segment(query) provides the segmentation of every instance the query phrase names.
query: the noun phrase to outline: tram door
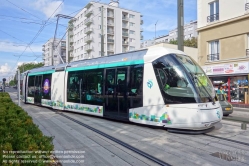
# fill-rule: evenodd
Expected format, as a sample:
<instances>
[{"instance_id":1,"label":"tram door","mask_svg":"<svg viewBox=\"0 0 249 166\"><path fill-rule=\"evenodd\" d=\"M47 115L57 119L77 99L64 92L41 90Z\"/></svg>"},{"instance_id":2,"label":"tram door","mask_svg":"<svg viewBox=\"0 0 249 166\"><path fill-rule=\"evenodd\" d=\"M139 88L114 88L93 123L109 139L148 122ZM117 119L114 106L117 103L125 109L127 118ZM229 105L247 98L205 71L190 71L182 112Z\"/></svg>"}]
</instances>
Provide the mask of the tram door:
<instances>
[{"instance_id":1,"label":"tram door","mask_svg":"<svg viewBox=\"0 0 249 166\"><path fill-rule=\"evenodd\" d=\"M35 104L39 104L40 105L41 104L42 90L42 76L41 75L39 76L35 76L35 89L34 98L34 102Z\"/></svg>"},{"instance_id":2,"label":"tram door","mask_svg":"<svg viewBox=\"0 0 249 166\"><path fill-rule=\"evenodd\" d=\"M127 68L119 68L115 69L107 69L106 72L105 92L106 99L105 102L105 115L108 116L120 118L128 118L127 103Z\"/></svg>"}]
</instances>

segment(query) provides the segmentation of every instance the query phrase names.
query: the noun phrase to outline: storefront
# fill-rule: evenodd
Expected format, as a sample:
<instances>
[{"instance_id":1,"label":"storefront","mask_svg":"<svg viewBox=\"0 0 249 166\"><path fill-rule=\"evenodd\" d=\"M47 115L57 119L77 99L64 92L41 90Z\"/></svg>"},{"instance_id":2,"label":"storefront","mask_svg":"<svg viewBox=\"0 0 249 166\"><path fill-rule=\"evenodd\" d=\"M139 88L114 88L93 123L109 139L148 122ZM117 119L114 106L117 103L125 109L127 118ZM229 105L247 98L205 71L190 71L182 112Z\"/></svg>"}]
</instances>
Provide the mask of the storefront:
<instances>
[{"instance_id":1,"label":"storefront","mask_svg":"<svg viewBox=\"0 0 249 166\"><path fill-rule=\"evenodd\" d=\"M218 90L218 87L222 86L224 91L227 95L227 100L232 103L237 104L249 104L249 96L248 92L249 90L248 86L249 72L249 62L242 62L240 63L220 64L219 65L207 66L203 66L203 68L207 75L208 75L214 86L215 90Z\"/></svg>"}]
</instances>

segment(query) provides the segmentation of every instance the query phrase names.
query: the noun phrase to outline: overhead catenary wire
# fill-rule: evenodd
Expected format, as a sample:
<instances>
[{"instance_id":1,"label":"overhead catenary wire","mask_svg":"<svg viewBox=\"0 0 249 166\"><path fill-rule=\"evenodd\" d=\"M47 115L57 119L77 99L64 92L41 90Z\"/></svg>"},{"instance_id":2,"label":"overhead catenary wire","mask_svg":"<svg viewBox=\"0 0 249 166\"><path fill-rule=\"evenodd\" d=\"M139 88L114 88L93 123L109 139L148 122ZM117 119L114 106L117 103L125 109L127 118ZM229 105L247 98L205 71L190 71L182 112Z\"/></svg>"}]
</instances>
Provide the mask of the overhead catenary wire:
<instances>
[{"instance_id":1,"label":"overhead catenary wire","mask_svg":"<svg viewBox=\"0 0 249 166\"><path fill-rule=\"evenodd\" d=\"M44 28L46 24L58 9L62 4L63 4L64 0L59 4L61 5L58 5L58 6L49 18L45 21L44 25L42 25L38 31L35 36L31 41L26 47L24 50L19 56L15 64L18 64L18 62L20 58L26 50L36 39L42 31Z\"/></svg>"},{"instance_id":2,"label":"overhead catenary wire","mask_svg":"<svg viewBox=\"0 0 249 166\"><path fill-rule=\"evenodd\" d=\"M32 16L37 18L41 20L40 18L31 13L20 7L12 2L8 0L5 0L10 3L16 7L29 14L32 15Z\"/></svg>"}]
</instances>

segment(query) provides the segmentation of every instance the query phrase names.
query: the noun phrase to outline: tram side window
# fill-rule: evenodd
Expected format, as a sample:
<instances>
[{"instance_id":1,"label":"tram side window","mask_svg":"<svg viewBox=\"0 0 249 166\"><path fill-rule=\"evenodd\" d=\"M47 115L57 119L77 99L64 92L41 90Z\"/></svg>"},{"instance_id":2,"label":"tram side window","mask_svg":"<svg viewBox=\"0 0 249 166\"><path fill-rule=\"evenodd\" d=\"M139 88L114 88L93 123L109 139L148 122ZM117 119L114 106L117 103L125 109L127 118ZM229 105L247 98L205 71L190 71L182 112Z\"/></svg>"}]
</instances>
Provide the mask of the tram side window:
<instances>
[{"instance_id":1,"label":"tram side window","mask_svg":"<svg viewBox=\"0 0 249 166\"><path fill-rule=\"evenodd\" d=\"M45 99L51 100L51 85L52 87L51 82L52 74L45 74L44 76L43 74L42 87L42 98Z\"/></svg>"},{"instance_id":2,"label":"tram side window","mask_svg":"<svg viewBox=\"0 0 249 166\"><path fill-rule=\"evenodd\" d=\"M34 97L35 89L34 82L35 76L29 76L28 81L28 97Z\"/></svg>"},{"instance_id":3,"label":"tram side window","mask_svg":"<svg viewBox=\"0 0 249 166\"><path fill-rule=\"evenodd\" d=\"M129 90L130 90L128 98L129 98L130 102L129 101L130 108L142 107L143 105L143 65L139 65L135 66L131 66L130 71L130 77Z\"/></svg>"},{"instance_id":4,"label":"tram side window","mask_svg":"<svg viewBox=\"0 0 249 166\"><path fill-rule=\"evenodd\" d=\"M79 82L81 78L80 78L82 74L82 71L72 71L74 72L70 72L68 73L67 88L67 102L81 103L80 102L80 95L79 86Z\"/></svg>"},{"instance_id":5,"label":"tram side window","mask_svg":"<svg viewBox=\"0 0 249 166\"><path fill-rule=\"evenodd\" d=\"M103 103L103 69L99 69L97 70L92 70L84 71L83 77L82 88L82 103L86 104L97 105L102 105Z\"/></svg>"}]
</instances>

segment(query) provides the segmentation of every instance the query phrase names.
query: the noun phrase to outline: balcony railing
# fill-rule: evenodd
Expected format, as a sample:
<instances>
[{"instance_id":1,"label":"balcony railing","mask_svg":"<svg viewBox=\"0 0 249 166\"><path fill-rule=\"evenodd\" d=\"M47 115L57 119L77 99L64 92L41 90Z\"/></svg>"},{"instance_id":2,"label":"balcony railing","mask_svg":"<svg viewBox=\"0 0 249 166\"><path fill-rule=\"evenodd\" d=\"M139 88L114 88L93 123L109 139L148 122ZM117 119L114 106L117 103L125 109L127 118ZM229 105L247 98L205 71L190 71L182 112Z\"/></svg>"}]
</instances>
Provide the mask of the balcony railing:
<instances>
[{"instance_id":1,"label":"balcony railing","mask_svg":"<svg viewBox=\"0 0 249 166\"><path fill-rule=\"evenodd\" d=\"M107 34L114 34L114 31L109 30L108 32L107 30Z\"/></svg>"},{"instance_id":2,"label":"balcony railing","mask_svg":"<svg viewBox=\"0 0 249 166\"><path fill-rule=\"evenodd\" d=\"M217 54L211 54L207 55L207 60L210 61L214 61L219 60L219 53L215 53Z\"/></svg>"},{"instance_id":3,"label":"balcony railing","mask_svg":"<svg viewBox=\"0 0 249 166\"><path fill-rule=\"evenodd\" d=\"M87 18L89 19L85 19L85 21L84 19L85 25L89 25L89 24L93 23L93 19Z\"/></svg>"},{"instance_id":4,"label":"balcony railing","mask_svg":"<svg viewBox=\"0 0 249 166\"><path fill-rule=\"evenodd\" d=\"M215 14L214 14L207 17L207 22L211 22L219 20L219 13Z\"/></svg>"},{"instance_id":5,"label":"balcony railing","mask_svg":"<svg viewBox=\"0 0 249 166\"><path fill-rule=\"evenodd\" d=\"M84 50L88 52L93 50L93 46L87 45L83 48L86 49Z\"/></svg>"},{"instance_id":6,"label":"balcony railing","mask_svg":"<svg viewBox=\"0 0 249 166\"><path fill-rule=\"evenodd\" d=\"M129 18L127 17L122 17L122 20L129 21Z\"/></svg>"},{"instance_id":7,"label":"balcony railing","mask_svg":"<svg viewBox=\"0 0 249 166\"><path fill-rule=\"evenodd\" d=\"M114 43L114 40L112 39L107 39L107 42L110 43Z\"/></svg>"},{"instance_id":8,"label":"balcony railing","mask_svg":"<svg viewBox=\"0 0 249 166\"><path fill-rule=\"evenodd\" d=\"M91 9L84 12L85 17L89 17L92 13L93 15L93 10Z\"/></svg>"},{"instance_id":9,"label":"balcony railing","mask_svg":"<svg viewBox=\"0 0 249 166\"><path fill-rule=\"evenodd\" d=\"M83 41L88 43L93 41L93 37L86 37L83 39L85 40Z\"/></svg>"},{"instance_id":10,"label":"balcony railing","mask_svg":"<svg viewBox=\"0 0 249 166\"><path fill-rule=\"evenodd\" d=\"M245 9L246 11L249 10L249 3L246 3L245 5Z\"/></svg>"},{"instance_id":11,"label":"balcony railing","mask_svg":"<svg viewBox=\"0 0 249 166\"><path fill-rule=\"evenodd\" d=\"M122 36L128 37L130 35L126 32L122 32Z\"/></svg>"},{"instance_id":12,"label":"balcony railing","mask_svg":"<svg viewBox=\"0 0 249 166\"><path fill-rule=\"evenodd\" d=\"M143 23L143 20L140 20L140 25L144 24Z\"/></svg>"},{"instance_id":13,"label":"balcony railing","mask_svg":"<svg viewBox=\"0 0 249 166\"><path fill-rule=\"evenodd\" d=\"M123 41L122 44L124 45L128 45L129 44L128 41Z\"/></svg>"},{"instance_id":14,"label":"balcony railing","mask_svg":"<svg viewBox=\"0 0 249 166\"><path fill-rule=\"evenodd\" d=\"M114 16L113 12L112 14L108 13L107 16L108 17L109 17L113 18Z\"/></svg>"},{"instance_id":15,"label":"balcony railing","mask_svg":"<svg viewBox=\"0 0 249 166\"><path fill-rule=\"evenodd\" d=\"M122 25L122 28L128 29L128 25Z\"/></svg>"},{"instance_id":16,"label":"balcony railing","mask_svg":"<svg viewBox=\"0 0 249 166\"><path fill-rule=\"evenodd\" d=\"M85 34L89 34L89 33L93 32L93 28L85 28L84 31Z\"/></svg>"},{"instance_id":17,"label":"balcony railing","mask_svg":"<svg viewBox=\"0 0 249 166\"><path fill-rule=\"evenodd\" d=\"M109 26L114 26L114 24L109 22L109 23L106 24Z\"/></svg>"},{"instance_id":18,"label":"balcony railing","mask_svg":"<svg viewBox=\"0 0 249 166\"><path fill-rule=\"evenodd\" d=\"M246 49L246 56L249 56L249 49Z\"/></svg>"}]
</instances>

